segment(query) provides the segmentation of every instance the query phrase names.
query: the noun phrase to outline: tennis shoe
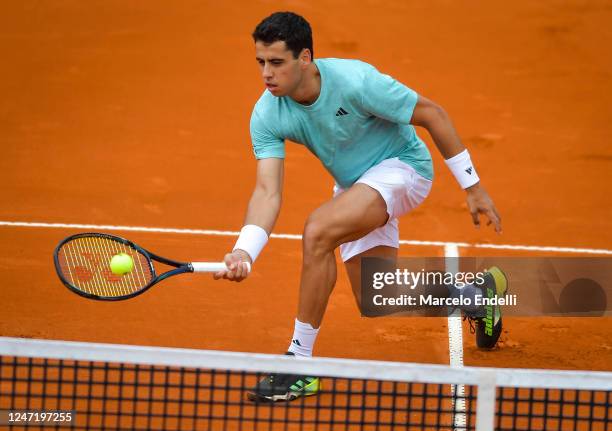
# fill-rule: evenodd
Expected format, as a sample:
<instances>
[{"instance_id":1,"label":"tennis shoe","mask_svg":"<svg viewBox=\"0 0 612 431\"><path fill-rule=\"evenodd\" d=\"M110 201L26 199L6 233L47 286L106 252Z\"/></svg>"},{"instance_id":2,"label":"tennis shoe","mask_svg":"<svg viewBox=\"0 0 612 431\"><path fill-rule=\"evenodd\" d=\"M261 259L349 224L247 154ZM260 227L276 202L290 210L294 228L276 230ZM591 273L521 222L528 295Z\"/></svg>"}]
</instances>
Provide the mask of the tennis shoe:
<instances>
[{"instance_id":1,"label":"tennis shoe","mask_svg":"<svg viewBox=\"0 0 612 431\"><path fill-rule=\"evenodd\" d=\"M491 349L495 347L502 331L502 314L500 305L491 305L485 304L474 313L467 313L466 316L470 325L470 332L476 334L476 343L477 347L485 349ZM504 297L507 291L507 278L503 271L497 267L492 267L484 273L484 282L480 285L475 285L481 288L483 298Z\"/></svg>"},{"instance_id":2,"label":"tennis shoe","mask_svg":"<svg viewBox=\"0 0 612 431\"><path fill-rule=\"evenodd\" d=\"M247 392L247 399L254 402L261 401L267 402L288 401L294 400L303 396L309 396L317 394L321 388L320 383L320 379L316 377L288 374L273 373L262 378L256 386ZM294 356L293 352L287 352L286 355Z\"/></svg>"}]
</instances>

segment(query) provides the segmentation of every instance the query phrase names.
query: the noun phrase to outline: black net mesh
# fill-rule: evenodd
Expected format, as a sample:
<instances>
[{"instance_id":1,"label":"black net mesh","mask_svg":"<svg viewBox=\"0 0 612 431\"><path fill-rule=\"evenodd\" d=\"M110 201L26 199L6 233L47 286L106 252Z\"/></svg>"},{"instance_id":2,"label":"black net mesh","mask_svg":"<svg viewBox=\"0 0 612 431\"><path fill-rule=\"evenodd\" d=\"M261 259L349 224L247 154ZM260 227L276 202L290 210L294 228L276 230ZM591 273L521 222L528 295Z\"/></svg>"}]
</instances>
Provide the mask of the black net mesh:
<instances>
[{"instance_id":1,"label":"black net mesh","mask_svg":"<svg viewBox=\"0 0 612 431\"><path fill-rule=\"evenodd\" d=\"M359 378L321 377L320 390L316 395L272 403L261 399L250 401L248 394L253 392L265 374L240 371L98 362L2 356L0 360L0 411L25 409L30 410L74 411L74 420L68 424L54 424L55 428L87 430L411 430L447 430L476 429L477 387L465 385L461 395L454 395L451 385L369 380ZM495 430L612 430L612 392L605 391L497 388ZM10 428L48 428L34 422Z\"/></svg>"}]
</instances>

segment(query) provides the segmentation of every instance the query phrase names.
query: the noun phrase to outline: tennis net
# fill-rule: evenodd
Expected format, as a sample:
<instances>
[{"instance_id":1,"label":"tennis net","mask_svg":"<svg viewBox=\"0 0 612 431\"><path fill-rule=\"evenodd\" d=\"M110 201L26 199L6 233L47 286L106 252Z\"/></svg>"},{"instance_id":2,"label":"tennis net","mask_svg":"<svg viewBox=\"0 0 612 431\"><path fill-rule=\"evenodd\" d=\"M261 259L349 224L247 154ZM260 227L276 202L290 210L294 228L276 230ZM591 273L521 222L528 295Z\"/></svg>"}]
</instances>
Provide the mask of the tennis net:
<instances>
[{"instance_id":1,"label":"tennis net","mask_svg":"<svg viewBox=\"0 0 612 431\"><path fill-rule=\"evenodd\" d=\"M299 359L287 356L89 343L38 340L0 337L0 428L9 424L11 429L44 428L91 430L443 430L612 430L612 373L480 368L323 358ZM245 395L269 372L321 376L322 388L318 395L287 402L251 402ZM54 419L42 421L41 413L58 413ZM451 385L464 385L460 394L453 390Z\"/></svg>"}]
</instances>

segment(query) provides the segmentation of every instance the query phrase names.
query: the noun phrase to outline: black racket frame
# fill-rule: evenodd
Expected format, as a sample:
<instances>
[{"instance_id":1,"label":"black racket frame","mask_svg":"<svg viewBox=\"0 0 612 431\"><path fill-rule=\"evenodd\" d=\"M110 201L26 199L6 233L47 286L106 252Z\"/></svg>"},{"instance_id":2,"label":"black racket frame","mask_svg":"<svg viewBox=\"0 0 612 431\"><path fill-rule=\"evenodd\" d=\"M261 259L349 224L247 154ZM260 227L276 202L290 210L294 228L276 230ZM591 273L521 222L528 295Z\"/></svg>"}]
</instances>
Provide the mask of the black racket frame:
<instances>
[{"instance_id":1,"label":"black racket frame","mask_svg":"<svg viewBox=\"0 0 612 431\"><path fill-rule=\"evenodd\" d=\"M124 238L115 235L93 232L72 235L65 238L56 246L54 253L54 263L56 271L61 281L68 289L77 294L86 298L104 301L116 301L130 299L143 293L149 289L154 285L172 276L184 273L194 272L193 266L189 263L176 261L166 258L157 255ZM146 257L152 276L151 281L141 289L136 292L126 295L115 297L101 296L85 292L72 285L63 275L59 261L59 252L63 245L72 240L86 237L96 237L114 240L132 248ZM159 275L156 273L153 261L175 267L176 268Z\"/></svg>"}]
</instances>

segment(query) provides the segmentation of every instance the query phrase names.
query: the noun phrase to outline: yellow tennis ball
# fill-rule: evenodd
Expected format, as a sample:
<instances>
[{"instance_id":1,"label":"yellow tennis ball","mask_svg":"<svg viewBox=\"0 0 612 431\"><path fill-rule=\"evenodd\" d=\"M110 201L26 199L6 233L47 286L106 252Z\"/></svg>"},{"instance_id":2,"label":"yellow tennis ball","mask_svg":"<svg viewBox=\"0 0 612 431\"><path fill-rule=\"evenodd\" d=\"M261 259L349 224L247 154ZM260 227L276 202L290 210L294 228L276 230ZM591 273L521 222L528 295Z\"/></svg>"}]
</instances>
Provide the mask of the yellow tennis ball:
<instances>
[{"instance_id":1,"label":"yellow tennis ball","mask_svg":"<svg viewBox=\"0 0 612 431\"><path fill-rule=\"evenodd\" d=\"M120 253L115 255L111 258L110 265L111 270L113 274L118 275L124 275L131 272L133 270L134 264L133 260L130 255L124 253Z\"/></svg>"}]
</instances>

